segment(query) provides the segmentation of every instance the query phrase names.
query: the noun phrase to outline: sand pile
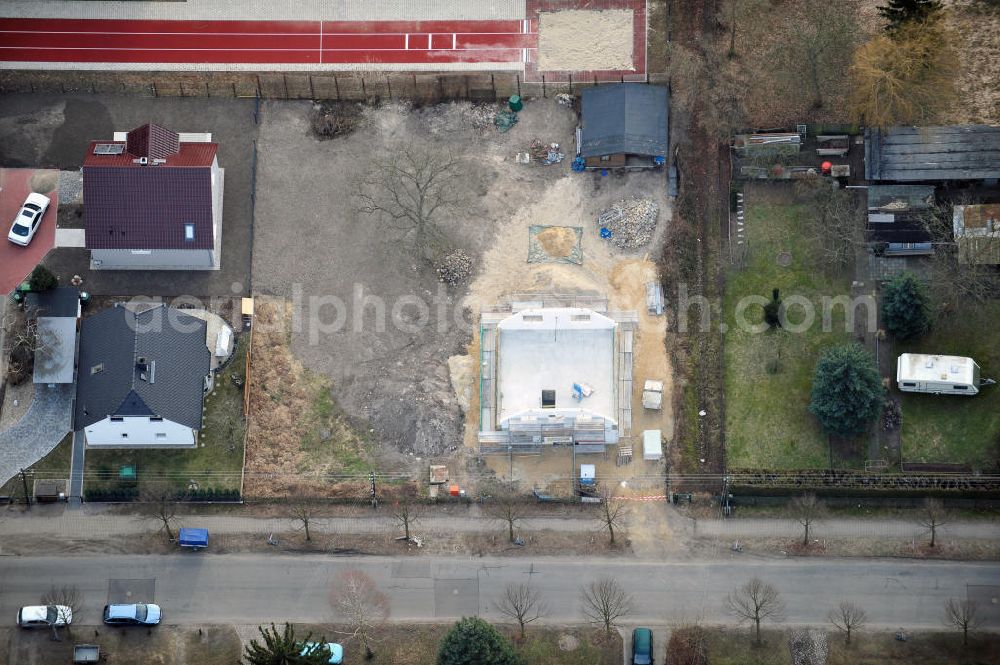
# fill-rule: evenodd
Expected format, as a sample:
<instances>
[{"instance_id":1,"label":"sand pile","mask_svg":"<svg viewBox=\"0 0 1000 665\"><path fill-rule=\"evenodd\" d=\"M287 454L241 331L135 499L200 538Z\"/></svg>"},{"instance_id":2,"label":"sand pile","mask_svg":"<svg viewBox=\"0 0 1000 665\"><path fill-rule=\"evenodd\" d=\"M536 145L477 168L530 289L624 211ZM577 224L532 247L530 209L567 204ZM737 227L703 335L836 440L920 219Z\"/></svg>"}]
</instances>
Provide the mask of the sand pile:
<instances>
[{"instance_id":1,"label":"sand pile","mask_svg":"<svg viewBox=\"0 0 1000 665\"><path fill-rule=\"evenodd\" d=\"M539 17L538 70L546 71L633 70L633 10L610 10L600 11L578 10L540 12Z\"/></svg>"}]
</instances>

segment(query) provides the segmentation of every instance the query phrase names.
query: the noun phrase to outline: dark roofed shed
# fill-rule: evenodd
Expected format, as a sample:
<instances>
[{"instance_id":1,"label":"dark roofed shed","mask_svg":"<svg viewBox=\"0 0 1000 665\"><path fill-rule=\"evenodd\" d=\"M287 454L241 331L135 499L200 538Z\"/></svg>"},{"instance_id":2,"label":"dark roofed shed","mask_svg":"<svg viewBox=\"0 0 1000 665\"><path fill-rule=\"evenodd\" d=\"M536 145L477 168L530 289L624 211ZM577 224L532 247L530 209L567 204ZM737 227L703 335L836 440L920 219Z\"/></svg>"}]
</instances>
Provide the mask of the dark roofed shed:
<instances>
[{"instance_id":1,"label":"dark roofed shed","mask_svg":"<svg viewBox=\"0 0 1000 665\"><path fill-rule=\"evenodd\" d=\"M582 91L582 122L581 155L585 158L624 154L654 157L659 156L665 157L668 150L668 92L665 87L634 83L620 83L586 88Z\"/></svg>"}]
</instances>

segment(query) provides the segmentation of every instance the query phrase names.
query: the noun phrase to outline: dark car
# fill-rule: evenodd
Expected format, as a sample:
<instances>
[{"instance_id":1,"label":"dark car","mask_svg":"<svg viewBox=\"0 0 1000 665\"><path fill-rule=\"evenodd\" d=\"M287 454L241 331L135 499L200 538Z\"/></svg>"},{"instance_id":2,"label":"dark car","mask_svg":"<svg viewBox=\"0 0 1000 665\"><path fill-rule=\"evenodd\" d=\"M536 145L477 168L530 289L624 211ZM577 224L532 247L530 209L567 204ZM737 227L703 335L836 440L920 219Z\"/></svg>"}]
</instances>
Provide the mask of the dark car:
<instances>
[{"instance_id":1,"label":"dark car","mask_svg":"<svg viewBox=\"0 0 1000 665\"><path fill-rule=\"evenodd\" d=\"M633 630L632 639L632 665L653 665L653 642L651 629L640 627Z\"/></svg>"}]
</instances>

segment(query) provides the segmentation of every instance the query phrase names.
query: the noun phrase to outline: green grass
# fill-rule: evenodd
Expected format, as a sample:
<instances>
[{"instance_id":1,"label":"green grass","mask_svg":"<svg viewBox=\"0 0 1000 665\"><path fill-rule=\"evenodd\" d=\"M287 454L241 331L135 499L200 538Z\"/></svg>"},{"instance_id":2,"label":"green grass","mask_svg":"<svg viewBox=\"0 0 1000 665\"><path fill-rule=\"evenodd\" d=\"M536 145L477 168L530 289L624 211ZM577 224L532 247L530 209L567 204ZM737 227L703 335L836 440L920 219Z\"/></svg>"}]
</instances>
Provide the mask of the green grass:
<instances>
[{"instance_id":1,"label":"green grass","mask_svg":"<svg viewBox=\"0 0 1000 665\"><path fill-rule=\"evenodd\" d=\"M986 635L972 635L968 647L963 647L960 632L938 632L910 633L906 642L897 641L892 632L870 632L863 629L852 635L852 645L845 645L842 632L828 631L829 656L826 665L856 665L866 663L886 665L964 665L996 663L1000 653L997 641ZM710 629L706 631L708 646L708 661L714 665L792 665L788 644L788 630L768 628L762 631L763 645L754 647L750 630Z\"/></svg>"},{"instance_id":2,"label":"green grass","mask_svg":"<svg viewBox=\"0 0 1000 665\"><path fill-rule=\"evenodd\" d=\"M826 467L829 463L828 442L808 409L815 364L823 348L850 341L850 335L845 329L843 307L832 308L830 332L823 332L821 297L848 295L850 283L846 277L830 277L821 270L802 229L811 210L803 205L770 203L756 200L751 194L746 216L750 251L745 270L732 270L727 276L724 310L728 328L725 338L725 378L727 467L737 468L801 469ZM736 310L740 300L750 295L771 299L772 288L778 288L787 306L791 296L806 298L815 307L816 321L802 333L780 330L754 334L737 326ZM746 308L743 319L752 324L763 322L763 306L753 304ZM789 306L789 317L792 323L801 322L805 310L799 306ZM781 267L776 260L782 251L791 253L791 265ZM768 372L768 363L777 361L777 373Z\"/></svg>"},{"instance_id":3,"label":"green grass","mask_svg":"<svg viewBox=\"0 0 1000 665\"><path fill-rule=\"evenodd\" d=\"M72 434L67 434L51 452L26 470L28 474L29 491L31 491L33 478L69 478L72 452ZM0 490L1 495L18 497L19 500L23 499L23 485L19 474L7 482Z\"/></svg>"},{"instance_id":4,"label":"green grass","mask_svg":"<svg viewBox=\"0 0 1000 665\"><path fill-rule=\"evenodd\" d=\"M921 395L909 393L902 396L902 458L903 462L966 463L978 469L995 469L1000 453L1000 385L983 387L981 393L973 397ZM896 353L930 353L971 357L982 367L982 376L1000 379L1000 349L992 333L1000 319L1000 301L995 300L984 304L967 302L948 314L938 317L931 332L918 340L896 347Z\"/></svg>"},{"instance_id":5,"label":"green grass","mask_svg":"<svg viewBox=\"0 0 1000 665\"><path fill-rule=\"evenodd\" d=\"M309 412L302 420L309 427L301 442L301 450L307 455L299 471L305 473L321 470L356 474L370 471L370 465L365 456L363 435L354 431L349 425L346 415L333 398L329 385L317 377L309 377L315 393Z\"/></svg>"},{"instance_id":6,"label":"green grass","mask_svg":"<svg viewBox=\"0 0 1000 665\"><path fill-rule=\"evenodd\" d=\"M205 412L197 448L178 450L129 450L88 450L85 459L85 490L113 488L123 486L118 479L118 471L122 465L135 465L141 484L151 479L162 479L179 490L187 489L190 480L196 481L200 489L239 489L243 460L244 419L242 415L243 391L235 386L229 377L232 373L245 380L246 336L241 336L233 359L215 378L215 388L205 399Z\"/></svg>"}]
</instances>

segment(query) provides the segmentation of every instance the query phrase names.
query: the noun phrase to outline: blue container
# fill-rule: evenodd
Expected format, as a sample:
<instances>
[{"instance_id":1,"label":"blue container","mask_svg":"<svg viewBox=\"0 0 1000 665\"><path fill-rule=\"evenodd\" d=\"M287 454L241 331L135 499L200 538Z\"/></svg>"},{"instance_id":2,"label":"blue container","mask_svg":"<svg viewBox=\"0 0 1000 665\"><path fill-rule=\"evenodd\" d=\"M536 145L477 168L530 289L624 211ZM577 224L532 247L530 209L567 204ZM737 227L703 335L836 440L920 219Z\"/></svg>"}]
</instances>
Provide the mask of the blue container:
<instances>
[{"instance_id":1,"label":"blue container","mask_svg":"<svg viewBox=\"0 0 1000 665\"><path fill-rule=\"evenodd\" d=\"M600 228L600 237L604 239L610 239L613 234L611 230L605 227Z\"/></svg>"},{"instance_id":2,"label":"blue container","mask_svg":"<svg viewBox=\"0 0 1000 665\"><path fill-rule=\"evenodd\" d=\"M196 550L199 549L207 548L208 544L208 530L199 528L181 528L179 535L178 542L180 546Z\"/></svg>"}]
</instances>

